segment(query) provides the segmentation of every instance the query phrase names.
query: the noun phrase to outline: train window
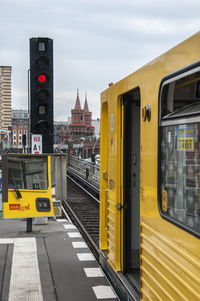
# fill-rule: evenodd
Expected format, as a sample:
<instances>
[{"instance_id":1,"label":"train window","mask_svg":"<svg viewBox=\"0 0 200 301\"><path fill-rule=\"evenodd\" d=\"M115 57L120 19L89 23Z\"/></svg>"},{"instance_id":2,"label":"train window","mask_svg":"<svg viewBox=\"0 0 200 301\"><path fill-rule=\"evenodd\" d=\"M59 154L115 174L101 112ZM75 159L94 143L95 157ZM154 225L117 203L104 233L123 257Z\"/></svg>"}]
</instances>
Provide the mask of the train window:
<instances>
[{"instance_id":1,"label":"train window","mask_svg":"<svg viewBox=\"0 0 200 301\"><path fill-rule=\"evenodd\" d=\"M196 72L185 76L183 75L163 83L161 90L160 123L159 132L159 143L160 149L159 158L159 185L160 207L162 216L166 218L196 235L200 235L200 97L200 73Z\"/></svg>"},{"instance_id":2,"label":"train window","mask_svg":"<svg viewBox=\"0 0 200 301\"><path fill-rule=\"evenodd\" d=\"M48 188L48 175L47 158L45 157L25 157L21 156L23 157L8 157L8 188L11 189L28 189L47 190Z\"/></svg>"},{"instance_id":3,"label":"train window","mask_svg":"<svg viewBox=\"0 0 200 301\"><path fill-rule=\"evenodd\" d=\"M169 114L194 103L199 101L200 97L200 71L195 73L194 73L184 77L179 76L175 81L171 79L163 83L162 89L161 102L161 117L167 116Z\"/></svg>"}]
</instances>

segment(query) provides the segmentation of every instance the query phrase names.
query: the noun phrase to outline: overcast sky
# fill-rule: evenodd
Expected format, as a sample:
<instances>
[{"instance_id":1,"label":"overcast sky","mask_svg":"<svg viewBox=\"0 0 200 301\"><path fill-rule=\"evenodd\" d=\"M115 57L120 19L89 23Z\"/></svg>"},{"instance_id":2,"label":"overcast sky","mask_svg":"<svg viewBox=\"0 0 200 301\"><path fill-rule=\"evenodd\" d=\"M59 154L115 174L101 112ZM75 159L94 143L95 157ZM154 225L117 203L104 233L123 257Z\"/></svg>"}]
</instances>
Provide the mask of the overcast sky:
<instances>
[{"instance_id":1,"label":"overcast sky","mask_svg":"<svg viewBox=\"0 0 200 301\"><path fill-rule=\"evenodd\" d=\"M171 0L165 1L157 0L25 0L0 0L0 65L7 65L12 66L12 109L27 108L27 71L29 67L29 37L48 37L54 39L54 120L66 121L68 116L71 116L71 110L74 106L78 87L81 104L84 105L85 92L87 92L89 108L95 118L100 117L100 92L107 88L109 82L116 82L190 36L200 30L200 0Z\"/></svg>"}]
</instances>

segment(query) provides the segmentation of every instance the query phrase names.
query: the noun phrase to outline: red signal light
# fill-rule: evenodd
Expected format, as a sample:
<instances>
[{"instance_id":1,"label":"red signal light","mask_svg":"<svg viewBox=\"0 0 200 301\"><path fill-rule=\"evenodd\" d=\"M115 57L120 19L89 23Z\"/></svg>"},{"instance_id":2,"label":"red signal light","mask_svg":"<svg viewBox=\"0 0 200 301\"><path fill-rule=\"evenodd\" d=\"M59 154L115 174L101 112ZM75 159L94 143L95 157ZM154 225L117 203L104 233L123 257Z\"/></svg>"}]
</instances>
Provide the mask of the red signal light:
<instances>
[{"instance_id":1,"label":"red signal light","mask_svg":"<svg viewBox=\"0 0 200 301\"><path fill-rule=\"evenodd\" d=\"M41 83L45 83L47 79L46 75L42 74L41 73L38 77L38 81Z\"/></svg>"}]
</instances>

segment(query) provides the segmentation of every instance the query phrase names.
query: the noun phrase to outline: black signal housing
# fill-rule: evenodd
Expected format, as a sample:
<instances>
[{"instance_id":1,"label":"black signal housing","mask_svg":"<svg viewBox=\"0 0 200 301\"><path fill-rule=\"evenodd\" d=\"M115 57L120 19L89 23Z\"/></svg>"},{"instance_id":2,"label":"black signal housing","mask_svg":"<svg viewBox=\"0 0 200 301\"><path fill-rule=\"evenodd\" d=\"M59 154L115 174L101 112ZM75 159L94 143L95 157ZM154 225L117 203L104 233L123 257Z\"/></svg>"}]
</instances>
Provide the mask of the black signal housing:
<instances>
[{"instance_id":1,"label":"black signal housing","mask_svg":"<svg viewBox=\"0 0 200 301\"><path fill-rule=\"evenodd\" d=\"M42 134L42 147L43 153L53 153L53 40L49 38L38 37L36 38L31 38L30 41L30 102L31 130L31 134Z\"/></svg>"}]
</instances>

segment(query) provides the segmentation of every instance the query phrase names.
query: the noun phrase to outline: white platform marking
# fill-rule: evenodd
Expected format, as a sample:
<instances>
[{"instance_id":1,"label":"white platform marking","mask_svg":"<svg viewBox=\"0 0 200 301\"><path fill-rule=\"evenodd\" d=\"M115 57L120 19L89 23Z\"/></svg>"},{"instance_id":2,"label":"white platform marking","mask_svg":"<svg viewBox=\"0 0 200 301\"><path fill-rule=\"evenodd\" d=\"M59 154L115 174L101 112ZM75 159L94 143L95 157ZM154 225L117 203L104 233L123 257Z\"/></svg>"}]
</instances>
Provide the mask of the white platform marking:
<instances>
[{"instance_id":1,"label":"white platform marking","mask_svg":"<svg viewBox=\"0 0 200 301\"><path fill-rule=\"evenodd\" d=\"M109 286L95 286L97 287L92 287L92 289L93 289L97 299L105 299L116 298L116 296L113 291L111 287Z\"/></svg>"},{"instance_id":2,"label":"white platform marking","mask_svg":"<svg viewBox=\"0 0 200 301\"><path fill-rule=\"evenodd\" d=\"M87 244L84 242L72 242L73 247L76 248L88 248Z\"/></svg>"},{"instance_id":3,"label":"white platform marking","mask_svg":"<svg viewBox=\"0 0 200 301\"><path fill-rule=\"evenodd\" d=\"M71 224L65 224L63 225L65 229L77 229L75 225Z\"/></svg>"},{"instance_id":4,"label":"white platform marking","mask_svg":"<svg viewBox=\"0 0 200 301\"><path fill-rule=\"evenodd\" d=\"M3 238L1 239L0 240L0 244L14 244L15 240L14 242L14 239L10 238L4 238L6 239Z\"/></svg>"},{"instance_id":5,"label":"white platform marking","mask_svg":"<svg viewBox=\"0 0 200 301\"><path fill-rule=\"evenodd\" d=\"M88 253L79 253L77 254L79 261L95 261L95 259L93 255L94 254Z\"/></svg>"},{"instance_id":6,"label":"white platform marking","mask_svg":"<svg viewBox=\"0 0 200 301\"><path fill-rule=\"evenodd\" d=\"M86 274L87 277L104 277L104 275L101 269L99 268L84 268L84 270Z\"/></svg>"},{"instance_id":7,"label":"white platform marking","mask_svg":"<svg viewBox=\"0 0 200 301\"><path fill-rule=\"evenodd\" d=\"M59 219L59 218L55 220L58 222L66 222L66 220L64 219Z\"/></svg>"},{"instance_id":8,"label":"white platform marking","mask_svg":"<svg viewBox=\"0 0 200 301\"><path fill-rule=\"evenodd\" d=\"M78 232L68 232L68 236L71 238L78 238L82 237L80 233Z\"/></svg>"},{"instance_id":9,"label":"white platform marking","mask_svg":"<svg viewBox=\"0 0 200 301\"><path fill-rule=\"evenodd\" d=\"M1 239L0 240L0 244L5 244L14 243L14 247L12 264L11 273L9 293L9 297L8 300L11 301L17 300L24 301L28 300L43 301L38 262L37 257L36 240L33 236L28 238Z\"/></svg>"}]
</instances>

